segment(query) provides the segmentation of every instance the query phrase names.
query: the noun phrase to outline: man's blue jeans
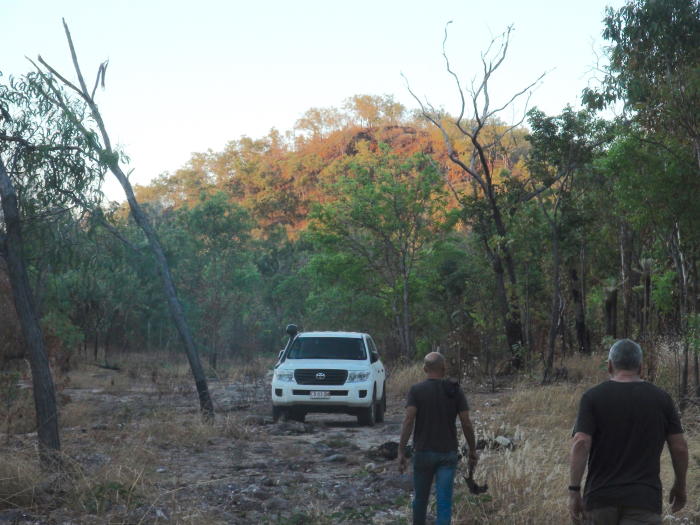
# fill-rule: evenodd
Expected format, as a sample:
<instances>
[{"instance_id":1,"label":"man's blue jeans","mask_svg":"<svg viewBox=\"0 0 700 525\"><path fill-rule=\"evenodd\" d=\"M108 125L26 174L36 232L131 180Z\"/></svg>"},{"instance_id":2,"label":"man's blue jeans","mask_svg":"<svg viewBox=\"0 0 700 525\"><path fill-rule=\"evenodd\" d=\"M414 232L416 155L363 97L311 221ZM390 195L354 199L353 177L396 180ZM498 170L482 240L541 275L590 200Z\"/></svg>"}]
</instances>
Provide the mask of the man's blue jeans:
<instances>
[{"instance_id":1,"label":"man's blue jeans","mask_svg":"<svg viewBox=\"0 0 700 525\"><path fill-rule=\"evenodd\" d=\"M427 508L433 477L435 477L437 514L436 519L436 525L449 525L451 521L453 485L458 458L456 451L446 453L427 451L415 451L413 462L414 492L413 509L413 525L425 525Z\"/></svg>"}]
</instances>

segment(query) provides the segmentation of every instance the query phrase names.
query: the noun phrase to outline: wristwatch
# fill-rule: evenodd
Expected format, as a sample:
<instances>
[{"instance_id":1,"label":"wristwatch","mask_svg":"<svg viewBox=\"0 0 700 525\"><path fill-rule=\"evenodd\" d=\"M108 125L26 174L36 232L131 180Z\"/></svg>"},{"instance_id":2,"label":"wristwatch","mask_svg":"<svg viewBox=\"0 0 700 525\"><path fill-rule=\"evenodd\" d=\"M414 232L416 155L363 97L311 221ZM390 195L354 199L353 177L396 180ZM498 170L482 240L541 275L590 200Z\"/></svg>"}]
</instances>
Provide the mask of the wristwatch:
<instances>
[{"instance_id":1,"label":"wristwatch","mask_svg":"<svg viewBox=\"0 0 700 525\"><path fill-rule=\"evenodd\" d=\"M569 485L568 488L569 491L580 492L581 488L581 486L579 485Z\"/></svg>"}]
</instances>

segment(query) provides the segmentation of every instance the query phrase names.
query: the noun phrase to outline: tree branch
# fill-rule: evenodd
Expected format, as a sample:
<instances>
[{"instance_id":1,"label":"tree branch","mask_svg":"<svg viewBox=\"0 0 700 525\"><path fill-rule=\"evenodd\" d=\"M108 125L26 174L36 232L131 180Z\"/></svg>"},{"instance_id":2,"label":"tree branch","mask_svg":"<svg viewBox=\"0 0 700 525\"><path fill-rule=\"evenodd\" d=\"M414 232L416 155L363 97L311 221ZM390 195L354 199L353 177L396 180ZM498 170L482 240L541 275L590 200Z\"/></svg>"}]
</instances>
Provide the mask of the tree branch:
<instances>
[{"instance_id":1,"label":"tree branch","mask_svg":"<svg viewBox=\"0 0 700 525\"><path fill-rule=\"evenodd\" d=\"M56 151L75 151L86 154L79 146L59 146L39 145L33 144L24 138L2 134L0 132L0 142L14 142L20 144L25 148L31 150Z\"/></svg>"}]
</instances>

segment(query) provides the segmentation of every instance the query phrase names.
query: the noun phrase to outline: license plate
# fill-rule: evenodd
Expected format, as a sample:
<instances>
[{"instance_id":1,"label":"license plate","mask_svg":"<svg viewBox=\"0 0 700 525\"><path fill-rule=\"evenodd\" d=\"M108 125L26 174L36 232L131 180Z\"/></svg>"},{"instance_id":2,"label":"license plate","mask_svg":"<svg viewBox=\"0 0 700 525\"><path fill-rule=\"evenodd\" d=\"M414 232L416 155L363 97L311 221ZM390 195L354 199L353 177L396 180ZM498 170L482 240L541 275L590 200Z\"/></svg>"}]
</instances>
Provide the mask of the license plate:
<instances>
[{"instance_id":1,"label":"license plate","mask_svg":"<svg viewBox=\"0 0 700 525\"><path fill-rule=\"evenodd\" d=\"M330 392L328 391L311 391L309 396L313 399L326 399L330 398Z\"/></svg>"}]
</instances>

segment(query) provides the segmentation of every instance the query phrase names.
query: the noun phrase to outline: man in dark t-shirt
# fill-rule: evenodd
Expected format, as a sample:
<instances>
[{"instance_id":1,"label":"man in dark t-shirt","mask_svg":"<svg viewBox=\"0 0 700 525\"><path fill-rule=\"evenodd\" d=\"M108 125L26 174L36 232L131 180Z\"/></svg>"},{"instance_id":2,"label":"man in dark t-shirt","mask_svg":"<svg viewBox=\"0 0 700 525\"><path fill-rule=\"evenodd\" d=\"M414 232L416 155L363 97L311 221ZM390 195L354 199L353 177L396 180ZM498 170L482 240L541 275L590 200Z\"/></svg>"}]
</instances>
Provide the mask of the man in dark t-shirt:
<instances>
[{"instance_id":1,"label":"man in dark t-shirt","mask_svg":"<svg viewBox=\"0 0 700 525\"><path fill-rule=\"evenodd\" d=\"M688 451L678 413L669 394L640 378L642 354L640 346L627 338L616 342L610 349L608 367L611 379L588 390L582 396L574 429L570 465L569 508L573 522L591 525L643 524L661 524L662 492L660 477L660 457L665 443L668 443L675 474L675 482L670 492L673 513L681 509L686 501L686 474L688 463ZM580 492L580 484L587 463L588 470L583 499Z\"/></svg>"},{"instance_id":2,"label":"man in dark t-shirt","mask_svg":"<svg viewBox=\"0 0 700 525\"><path fill-rule=\"evenodd\" d=\"M457 453L458 445L455 421L458 416L469 448L469 467L473 468L477 462L474 431L469 415L469 407L465 396L458 383L445 379L445 361L443 356L435 351L425 357L424 364L427 380L411 386L406 403L406 413L402 428L399 447L399 470L404 473L407 463L405 451L408 440L413 432L414 453L413 468L414 487L413 516L414 525L425 524L428 501L431 487L434 477L436 488L436 525L448 525L451 521L452 491L458 457Z\"/></svg>"}]
</instances>

